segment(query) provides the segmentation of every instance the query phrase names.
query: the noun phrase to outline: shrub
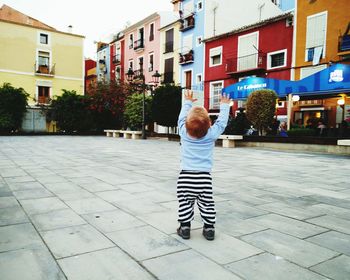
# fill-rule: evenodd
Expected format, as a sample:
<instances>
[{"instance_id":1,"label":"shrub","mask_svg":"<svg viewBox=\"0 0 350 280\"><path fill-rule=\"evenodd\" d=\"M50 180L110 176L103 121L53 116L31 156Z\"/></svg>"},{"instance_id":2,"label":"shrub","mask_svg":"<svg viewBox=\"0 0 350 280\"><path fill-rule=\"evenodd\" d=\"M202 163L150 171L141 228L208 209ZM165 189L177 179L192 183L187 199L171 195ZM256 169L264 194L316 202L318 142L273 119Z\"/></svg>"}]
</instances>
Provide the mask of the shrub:
<instances>
[{"instance_id":1,"label":"shrub","mask_svg":"<svg viewBox=\"0 0 350 280\"><path fill-rule=\"evenodd\" d=\"M27 101L29 94L22 88L16 88L12 87L9 83L4 83L2 87L0 87L0 132L9 132L19 130L21 129L22 122L27 105Z\"/></svg>"},{"instance_id":2,"label":"shrub","mask_svg":"<svg viewBox=\"0 0 350 280\"><path fill-rule=\"evenodd\" d=\"M293 128L287 131L289 137L290 136L313 136L317 134L317 130L316 129L304 128Z\"/></svg>"},{"instance_id":3,"label":"shrub","mask_svg":"<svg viewBox=\"0 0 350 280\"><path fill-rule=\"evenodd\" d=\"M131 95L126 99L126 102L124 114L124 118L125 126L126 126L133 130L140 130L142 126L143 114L143 97L142 93L135 93ZM145 125L151 121L151 109L152 97L150 96L145 96Z\"/></svg>"},{"instance_id":4,"label":"shrub","mask_svg":"<svg viewBox=\"0 0 350 280\"><path fill-rule=\"evenodd\" d=\"M277 95L273 90L258 90L251 93L248 98L246 108L247 106L247 112L246 114L249 121L253 124L255 128L257 128L261 136L263 130L266 130L271 124L273 120L275 113L276 108L275 107Z\"/></svg>"}]
</instances>

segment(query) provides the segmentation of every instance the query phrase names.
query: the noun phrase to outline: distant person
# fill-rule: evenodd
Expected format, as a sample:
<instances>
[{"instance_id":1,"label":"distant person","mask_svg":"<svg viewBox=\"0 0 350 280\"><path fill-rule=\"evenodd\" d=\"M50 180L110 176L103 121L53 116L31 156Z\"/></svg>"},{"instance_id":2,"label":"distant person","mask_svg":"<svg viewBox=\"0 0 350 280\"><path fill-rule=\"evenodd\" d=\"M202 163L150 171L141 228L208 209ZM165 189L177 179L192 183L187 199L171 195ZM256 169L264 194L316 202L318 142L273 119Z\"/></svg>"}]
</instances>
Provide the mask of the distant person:
<instances>
[{"instance_id":1,"label":"distant person","mask_svg":"<svg viewBox=\"0 0 350 280\"><path fill-rule=\"evenodd\" d=\"M319 135L322 136L324 135L327 127L326 126L323 122L324 121L320 120L319 121L317 125L317 129L319 130Z\"/></svg>"},{"instance_id":2,"label":"distant person","mask_svg":"<svg viewBox=\"0 0 350 280\"><path fill-rule=\"evenodd\" d=\"M287 123L285 122L281 122L281 123L278 130L278 136L284 137L288 137L287 130Z\"/></svg>"},{"instance_id":3,"label":"distant person","mask_svg":"<svg viewBox=\"0 0 350 280\"><path fill-rule=\"evenodd\" d=\"M180 112L178 120L179 134L181 138L181 171L177 183L177 195L179 203L178 215L178 219L180 226L177 230L178 235L185 239L190 239L191 222L194 217L194 203L197 202L201 217L204 223L202 234L208 240L213 240L215 236L215 230L214 226L216 219L216 214L212 191L212 178L210 174L213 162L213 149L217 139L225 129L228 121L230 105L229 107L230 100L228 96L221 96L220 107L220 113L214 124L212 125L207 111L202 107L192 107L193 103L198 99L193 98L193 91L186 91L184 103Z\"/></svg>"}]
</instances>

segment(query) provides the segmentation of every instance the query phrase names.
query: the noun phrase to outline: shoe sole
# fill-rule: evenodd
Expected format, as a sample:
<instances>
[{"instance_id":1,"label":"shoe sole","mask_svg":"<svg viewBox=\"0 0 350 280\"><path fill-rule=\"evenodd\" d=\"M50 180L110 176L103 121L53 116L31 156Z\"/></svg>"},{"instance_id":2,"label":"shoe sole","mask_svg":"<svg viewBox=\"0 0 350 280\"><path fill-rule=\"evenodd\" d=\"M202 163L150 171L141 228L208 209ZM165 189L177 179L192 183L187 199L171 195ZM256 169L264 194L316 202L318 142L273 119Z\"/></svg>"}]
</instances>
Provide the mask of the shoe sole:
<instances>
[{"instance_id":1,"label":"shoe sole","mask_svg":"<svg viewBox=\"0 0 350 280\"><path fill-rule=\"evenodd\" d=\"M189 236L185 236L183 235L178 231L177 230L177 234L184 239L188 240L189 238L190 240L190 234Z\"/></svg>"}]
</instances>

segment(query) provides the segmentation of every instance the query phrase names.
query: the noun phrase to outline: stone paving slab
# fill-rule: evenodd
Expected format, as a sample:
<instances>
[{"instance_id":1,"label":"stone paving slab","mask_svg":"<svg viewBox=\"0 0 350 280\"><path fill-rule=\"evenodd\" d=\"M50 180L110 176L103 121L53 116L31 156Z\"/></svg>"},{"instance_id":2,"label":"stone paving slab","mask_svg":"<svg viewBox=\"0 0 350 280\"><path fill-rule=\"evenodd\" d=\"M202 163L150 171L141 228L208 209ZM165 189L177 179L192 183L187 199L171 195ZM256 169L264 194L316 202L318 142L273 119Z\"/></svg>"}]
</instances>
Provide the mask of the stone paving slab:
<instances>
[{"instance_id":1,"label":"stone paving slab","mask_svg":"<svg viewBox=\"0 0 350 280\"><path fill-rule=\"evenodd\" d=\"M155 279L143 268L134 260L117 247L109 249L93 252L81 255L62 259L58 261L62 269L69 279L80 280L95 280L99 279L104 280L106 279L111 280L148 280Z\"/></svg>"},{"instance_id":2,"label":"stone paving slab","mask_svg":"<svg viewBox=\"0 0 350 280\"><path fill-rule=\"evenodd\" d=\"M176 253L157 258L154 258L143 262L143 265L154 274L156 275L157 279L162 280L184 279L189 280L239 280L240 278L207 258L192 250L188 250Z\"/></svg>"},{"instance_id":3,"label":"stone paving slab","mask_svg":"<svg viewBox=\"0 0 350 280\"><path fill-rule=\"evenodd\" d=\"M337 232L333 231L331 231L309 238L305 239L305 240L326 248L345 254L349 256L350 256L350 235Z\"/></svg>"},{"instance_id":4,"label":"stone paving slab","mask_svg":"<svg viewBox=\"0 0 350 280\"><path fill-rule=\"evenodd\" d=\"M1 208L0 211L0 226L15 224L18 224L28 222L28 219L23 210L20 206L13 206L11 207L5 208Z\"/></svg>"},{"instance_id":5,"label":"stone paving slab","mask_svg":"<svg viewBox=\"0 0 350 280\"><path fill-rule=\"evenodd\" d=\"M277 257L270 254L265 253L257 256L254 256L225 266L225 267L244 279L255 280L302 280L325 280L329 278L327 278L296 265L288 261L281 257Z\"/></svg>"},{"instance_id":6,"label":"stone paving slab","mask_svg":"<svg viewBox=\"0 0 350 280\"><path fill-rule=\"evenodd\" d=\"M242 241L243 240L261 249L271 253L285 258L291 261L304 267L309 267L332 258L340 254L338 253L322 247L302 240L294 237L271 230L266 230L266 231L255 233L242 237Z\"/></svg>"},{"instance_id":7,"label":"stone paving slab","mask_svg":"<svg viewBox=\"0 0 350 280\"><path fill-rule=\"evenodd\" d=\"M70 200L65 202L68 206L72 208L76 213L81 214L86 214L90 213L107 211L111 211L116 209L114 206L99 198L84 198L86 199Z\"/></svg>"},{"instance_id":8,"label":"stone paving slab","mask_svg":"<svg viewBox=\"0 0 350 280\"><path fill-rule=\"evenodd\" d=\"M350 257L343 255L338 257L318 265L311 267L311 270L315 271L332 279L337 280L347 280L349 279L350 271Z\"/></svg>"},{"instance_id":9,"label":"stone paving slab","mask_svg":"<svg viewBox=\"0 0 350 280\"><path fill-rule=\"evenodd\" d=\"M45 213L56 210L62 209L66 209L69 207L65 204L59 199L55 197L48 197L50 198L29 199L25 200L21 200L20 202L22 206L28 215L32 215L36 214Z\"/></svg>"},{"instance_id":10,"label":"stone paving slab","mask_svg":"<svg viewBox=\"0 0 350 280\"><path fill-rule=\"evenodd\" d=\"M149 226L145 226L121 231L113 232L106 235L116 244L134 258L139 261L152 258L171 253L184 250L189 248L184 244L183 244L174 238L163 233Z\"/></svg>"},{"instance_id":11,"label":"stone paving slab","mask_svg":"<svg viewBox=\"0 0 350 280\"><path fill-rule=\"evenodd\" d=\"M306 220L310 223L321 226L341 232L348 234L350 234L350 221L340 218L332 216L327 215L325 216L324 216L312 219Z\"/></svg>"}]
</instances>

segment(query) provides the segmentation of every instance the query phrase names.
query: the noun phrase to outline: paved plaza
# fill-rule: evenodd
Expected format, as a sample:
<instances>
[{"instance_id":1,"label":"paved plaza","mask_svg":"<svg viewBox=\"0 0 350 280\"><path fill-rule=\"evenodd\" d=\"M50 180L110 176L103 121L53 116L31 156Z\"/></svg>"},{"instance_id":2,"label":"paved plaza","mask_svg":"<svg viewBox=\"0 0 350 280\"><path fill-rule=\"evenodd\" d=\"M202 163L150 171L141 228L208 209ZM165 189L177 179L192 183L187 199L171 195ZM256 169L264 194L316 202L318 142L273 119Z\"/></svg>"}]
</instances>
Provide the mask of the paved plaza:
<instances>
[{"instance_id":1,"label":"paved plaza","mask_svg":"<svg viewBox=\"0 0 350 280\"><path fill-rule=\"evenodd\" d=\"M350 157L295 152L291 153L252 148L215 148L213 176L217 214L216 237L215 241L207 241L201 234L202 224L196 207L196 217L192 225L191 239L184 241L176 235L177 217L176 182L179 169L179 143L162 139L130 140L121 138L65 136L0 137L0 280L49 280L58 279L81 280L146 280L150 279L173 280L225 280L238 279L261 280L310 280L323 279L350 280Z\"/></svg>"}]
</instances>

